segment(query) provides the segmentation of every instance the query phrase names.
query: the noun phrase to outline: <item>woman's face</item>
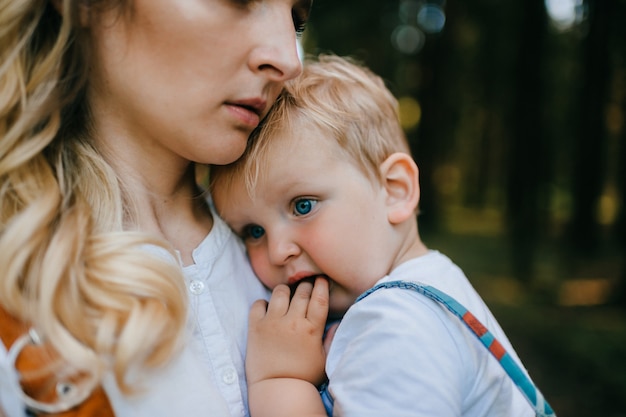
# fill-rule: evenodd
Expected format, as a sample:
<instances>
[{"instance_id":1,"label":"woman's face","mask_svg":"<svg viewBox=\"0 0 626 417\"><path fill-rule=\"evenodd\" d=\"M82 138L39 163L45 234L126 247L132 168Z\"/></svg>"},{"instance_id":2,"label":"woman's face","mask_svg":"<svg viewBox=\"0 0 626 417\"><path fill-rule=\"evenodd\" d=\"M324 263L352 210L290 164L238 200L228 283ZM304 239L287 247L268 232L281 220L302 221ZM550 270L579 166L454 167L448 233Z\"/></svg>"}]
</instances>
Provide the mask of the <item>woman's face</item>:
<instances>
[{"instance_id":1,"label":"woman's face","mask_svg":"<svg viewBox=\"0 0 626 417\"><path fill-rule=\"evenodd\" d=\"M168 164L185 164L189 161L220 164L232 162L242 154L249 135L265 115L276 98L284 82L300 73L301 65L297 50L296 32L307 18L311 0L134 0L126 10L95 11L86 19L92 34L93 52L88 94L97 143L116 156L132 163L149 160L150 166L166 164L159 169L168 169Z\"/></svg>"}]
</instances>

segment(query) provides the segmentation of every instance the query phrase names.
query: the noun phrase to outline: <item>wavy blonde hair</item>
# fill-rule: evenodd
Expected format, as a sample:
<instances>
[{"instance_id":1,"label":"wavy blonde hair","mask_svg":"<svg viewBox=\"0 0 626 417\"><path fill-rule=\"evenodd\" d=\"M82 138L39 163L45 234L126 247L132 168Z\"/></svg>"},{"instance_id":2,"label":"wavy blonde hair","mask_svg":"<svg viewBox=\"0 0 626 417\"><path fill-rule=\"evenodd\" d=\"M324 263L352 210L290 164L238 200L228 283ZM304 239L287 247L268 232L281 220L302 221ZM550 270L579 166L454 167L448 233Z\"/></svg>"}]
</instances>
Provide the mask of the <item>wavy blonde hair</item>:
<instances>
[{"instance_id":1,"label":"wavy blonde hair","mask_svg":"<svg viewBox=\"0 0 626 417\"><path fill-rule=\"evenodd\" d=\"M65 360L79 369L101 375L104 370L112 370L121 388L128 393L127 371L162 365L171 358L180 344L186 320L186 296L181 268L174 261L158 256L151 256L145 245L155 245L170 250L165 243L140 233L125 230L125 221L133 214L120 181L112 169L92 145L89 136L89 114L85 99L88 62L89 31L79 25L79 13L87 8L91 14L102 1L64 0L55 3L59 10L47 0L0 0L0 179L0 305L10 314L36 328Z\"/></svg>"}]
</instances>

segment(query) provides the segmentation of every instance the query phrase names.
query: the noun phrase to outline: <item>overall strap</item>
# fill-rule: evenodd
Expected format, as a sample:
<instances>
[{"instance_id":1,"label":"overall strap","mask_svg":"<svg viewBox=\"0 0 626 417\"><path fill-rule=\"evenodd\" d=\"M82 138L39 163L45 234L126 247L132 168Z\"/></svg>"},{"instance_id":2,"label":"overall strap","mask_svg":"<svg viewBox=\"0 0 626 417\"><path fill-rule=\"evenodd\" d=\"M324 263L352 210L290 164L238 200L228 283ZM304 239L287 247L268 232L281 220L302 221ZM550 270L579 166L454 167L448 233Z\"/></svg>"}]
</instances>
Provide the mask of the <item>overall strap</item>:
<instances>
[{"instance_id":1,"label":"overall strap","mask_svg":"<svg viewBox=\"0 0 626 417\"><path fill-rule=\"evenodd\" d=\"M451 296L431 286L407 281L392 281L379 284L368 290L357 298L356 303L379 289L396 288L413 290L439 303L461 320L480 341L485 348L496 358L504 370L516 385L532 407L538 417L554 417L555 415L551 407L536 386L502 345L486 327L468 310Z\"/></svg>"}]
</instances>

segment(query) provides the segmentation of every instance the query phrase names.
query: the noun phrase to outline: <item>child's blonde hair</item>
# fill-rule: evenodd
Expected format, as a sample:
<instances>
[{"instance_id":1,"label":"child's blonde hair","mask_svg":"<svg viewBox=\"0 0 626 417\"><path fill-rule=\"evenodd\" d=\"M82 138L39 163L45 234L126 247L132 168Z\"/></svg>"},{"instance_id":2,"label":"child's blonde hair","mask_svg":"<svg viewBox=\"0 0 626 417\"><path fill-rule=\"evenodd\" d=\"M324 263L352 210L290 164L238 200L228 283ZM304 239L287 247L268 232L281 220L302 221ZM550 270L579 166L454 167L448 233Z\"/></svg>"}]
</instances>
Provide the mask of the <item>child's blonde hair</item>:
<instances>
[{"instance_id":1,"label":"child's blonde hair","mask_svg":"<svg viewBox=\"0 0 626 417\"><path fill-rule=\"evenodd\" d=\"M244 155L237 161L227 166L211 168L211 186L227 187L230 182L244 175L249 192L254 192L254 185L270 163L280 163L269 160L268 150L278 133L290 132L282 137L298 140L299 131L312 130L330 140L334 140L350 159L373 180L379 181L379 166L387 157L396 152L410 153L410 149L398 118L398 103L381 78L365 67L350 58L333 55L321 55L316 59L311 57L305 61L302 74L287 83L281 95L268 116L252 135Z\"/></svg>"}]
</instances>

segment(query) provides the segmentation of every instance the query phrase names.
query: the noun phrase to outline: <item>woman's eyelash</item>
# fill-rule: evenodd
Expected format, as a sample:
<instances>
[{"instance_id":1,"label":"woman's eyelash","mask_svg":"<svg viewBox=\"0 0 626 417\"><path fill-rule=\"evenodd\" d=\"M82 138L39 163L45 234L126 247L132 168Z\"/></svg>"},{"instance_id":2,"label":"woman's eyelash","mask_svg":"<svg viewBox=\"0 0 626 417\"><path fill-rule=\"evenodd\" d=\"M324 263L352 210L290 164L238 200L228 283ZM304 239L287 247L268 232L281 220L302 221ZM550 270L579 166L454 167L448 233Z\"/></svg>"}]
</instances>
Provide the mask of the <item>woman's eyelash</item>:
<instances>
[{"instance_id":1,"label":"woman's eyelash","mask_svg":"<svg viewBox=\"0 0 626 417\"><path fill-rule=\"evenodd\" d=\"M306 28L306 22L304 22L295 25L295 30L298 35L302 35Z\"/></svg>"}]
</instances>

